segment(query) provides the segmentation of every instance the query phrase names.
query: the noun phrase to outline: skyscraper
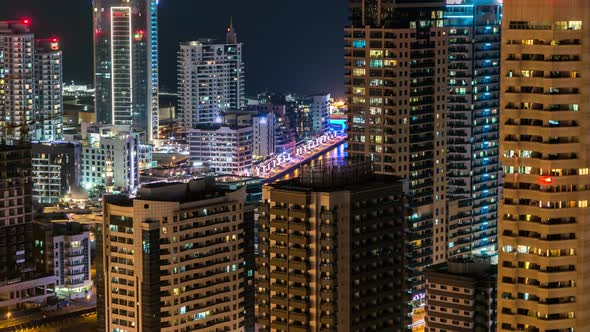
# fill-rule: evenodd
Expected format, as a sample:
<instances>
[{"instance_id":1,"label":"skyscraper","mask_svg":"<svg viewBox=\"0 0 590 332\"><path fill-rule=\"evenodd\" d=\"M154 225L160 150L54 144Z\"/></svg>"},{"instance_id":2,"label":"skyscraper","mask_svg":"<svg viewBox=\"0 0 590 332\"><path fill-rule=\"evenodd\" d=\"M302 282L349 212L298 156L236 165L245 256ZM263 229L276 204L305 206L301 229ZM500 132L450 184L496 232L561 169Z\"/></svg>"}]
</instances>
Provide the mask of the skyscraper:
<instances>
[{"instance_id":1,"label":"skyscraper","mask_svg":"<svg viewBox=\"0 0 590 332\"><path fill-rule=\"evenodd\" d=\"M260 207L257 283L258 322L261 331L403 331L410 324L407 303L410 298L406 281L407 256L405 243L406 197L407 183L394 176L372 174L371 163L336 160L329 160L316 167L306 167L301 170L301 178L269 184L263 188L263 202Z\"/></svg>"},{"instance_id":2,"label":"skyscraper","mask_svg":"<svg viewBox=\"0 0 590 332\"><path fill-rule=\"evenodd\" d=\"M104 124L111 124L119 126L130 126L138 130L146 132L146 140L151 141L158 138L158 57L157 0L94 0L94 67L96 96L95 101L95 110L98 122Z\"/></svg>"},{"instance_id":3,"label":"skyscraper","mask_svg":"<svg viewBox=\"0 0 590 332\"><path fill-rule=\"evenodd\" d=\"M24 19L20 21L0 21L0 127L2 139L8 142L30 139L30 124L36 119L34 111L35 81L34 54L34 36L29 28L31 23L29 19Z\"/></svg>"},{"instance_id":4,"label":"skyscraper","mask_svg":"<svg viewBox=\"0 0 590 332\"><path fill-rule=\"evenodd\" d=\"M501 11L502 5L500 0L468 0L459 2L447 2L445 17L449 33L448 52L449 95L448 104L447 177L448 213L449 217L448 252L449 257L461 255L495 255L497 251L497 217L499 173L498 147L500 75Z\"/></svg>"},{"instance_id":5,"label":"skyscraper","mask_svg":"<svg viewBox=\"0 0 590 332\"><path fill-rule=\"evenodd\" d=\"M242 44L237 42L237 36L231 23L226 35L226 44L216 43L212 40L193 41L181 44L178 54L178 118L182 121L184 130L188 131L198 125L218 124L223 123L223 112L230 110L239 110L245 106L244 83L244 64L242 60Z\"/></svg>"},{"instance_id":6,"label":"skyscraper","mask_svg":"<svg viewBox=\"0 0 590 332\"><path fill-rule=\"evenodd\" d=\"M58 38L54 37L47 39L37 39L35 42L34 57L35 77L35 112L36 122L32 128L33 131L32 136L33 140L44 141L58 141L63 139L63 72L62 52L60 49Z\"/></svg>"},{"instance_id":7,"label":"skyscraper","mask_svg":"<svg viewBox=\"0 0 590 332\"><path fill-rule=\"evenodd\" d=\"M367 158L373 161L376 173L399 175L409 180L410 204L414 210L408 221L412 261L410 265L416 269L409 280L415 286L412 292L417 304L424 298L422 269L427 265L446 261L446 165L447 79L447 29L443 27L444 0L422 1L350 0L351 24L345 30L345 84L348 106L348 152L352 159Z\"/></svg>"},{"instance_id":8,"label":"skyscraper","mask_svg":"<svg viewBox=\"0 0 590 332\"><path fill-rule=\"evenodd\" d=\"M98 295L97 304L99 327L100 331L140 331L144 332L175 331L244 331L244 290L245 284L243 223L246 198L246 187L236 190L221 189L204 178L184 183L160 183L146 184L139 189L137 197L131 199L125 196L105 196L104 213L105 222L97 227L97 283Z\"/></svg>"},{"instance_id":9,"label":"skyscraper","mask_svg":"<svg viewBox=\"0 0 590 332\"><path fill-rule=\"evenodd\" d=\"M590 105L590 39L590 3L585 0L548 1L544 0L504 1L502 36L500 152L505 175L503 197L500 205L499 222L498 329L502 331L515 330L538 331L587 331L590 318L588 307L590 301L589 266L585 256L590 254L588 219L590 214L588 203L590 196L588 184L590 164L590 138L588 113Z\"/></svg>"}]
</instances>

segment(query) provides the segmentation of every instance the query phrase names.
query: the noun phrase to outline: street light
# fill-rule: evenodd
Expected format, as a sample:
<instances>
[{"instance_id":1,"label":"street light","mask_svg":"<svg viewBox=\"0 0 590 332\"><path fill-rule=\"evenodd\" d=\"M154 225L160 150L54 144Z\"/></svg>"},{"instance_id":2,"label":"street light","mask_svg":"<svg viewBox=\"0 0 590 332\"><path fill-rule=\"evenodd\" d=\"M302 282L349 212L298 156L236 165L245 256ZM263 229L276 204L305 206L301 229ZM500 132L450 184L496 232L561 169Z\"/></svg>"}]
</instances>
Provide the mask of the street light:
<instances>
[{"instance_id":1,"label":"street light","mask_svg":"<svg viewBox=\"0 0 590 332\"><path fill-rule=\"evenodd\" d=\"M6 316L8 321L9 319L10 321L11 313L11 312L7 312Z\"/></svg>"}]
</instances>

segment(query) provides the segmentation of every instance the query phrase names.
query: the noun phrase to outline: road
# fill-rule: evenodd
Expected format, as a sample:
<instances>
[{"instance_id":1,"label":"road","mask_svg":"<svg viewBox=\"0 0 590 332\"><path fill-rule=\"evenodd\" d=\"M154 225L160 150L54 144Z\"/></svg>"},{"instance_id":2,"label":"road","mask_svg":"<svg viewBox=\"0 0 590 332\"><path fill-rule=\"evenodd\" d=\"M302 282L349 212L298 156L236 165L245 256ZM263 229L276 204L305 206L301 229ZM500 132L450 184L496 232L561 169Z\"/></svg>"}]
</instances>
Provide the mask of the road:
<instances>
[{"instance_id":1,"label":"road","mask_svg":"<svg viewBox=\"0 0 590 332\"><path fill-rule=\"evenodd\" d=\"M28 320L25 322L19 322L16 320L11 321L10 327L0 328L0 332L21 331L56 332L75 332L96 330L97 319L96 312L91 309L86 309L80 311L66 312L56 315L50 315L46 318L41 317L38 319L32 320Z\"/></svg>"},{"instance_id":2,"label":"road","mask_svg":"<svg viewBox=\"0 0 590 332\"><path fill-rule=\"evenodd\" d=\"M30 332L34 331L41 332L71 332L92 331L96 331L97 327L97 318L96 313L91 313L80 316L74 317L70 317L50 322L45 323L39 326L30 329L20 330L23 331Z\"/></svg>"}]
</instances>

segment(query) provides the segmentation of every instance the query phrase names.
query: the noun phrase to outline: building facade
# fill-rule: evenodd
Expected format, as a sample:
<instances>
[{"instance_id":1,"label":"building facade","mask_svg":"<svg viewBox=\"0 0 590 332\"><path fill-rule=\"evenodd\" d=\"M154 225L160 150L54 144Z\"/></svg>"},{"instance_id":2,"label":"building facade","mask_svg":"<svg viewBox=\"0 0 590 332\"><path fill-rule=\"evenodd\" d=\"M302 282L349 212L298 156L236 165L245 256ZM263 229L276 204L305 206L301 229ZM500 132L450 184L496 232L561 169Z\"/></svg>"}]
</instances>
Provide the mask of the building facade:
<instances>
[{"instance_id":1,"label":"building facade","mask_svg":"<svg viewBox=\"0 0 590 332\"><path fill-rule=\"evenodd\" d=\"M299 136L303 139L312 139L325 133L329 130L329 116L330 94L318 94L316 95L311 95L303 98L299 109L301 120L301 124L297 127L300 129Z\"/></svg>"},{"instance_id":2,"label":"building facade","mask_svg":"<svg viewBox=\"0 0 590 332\"><path fill-rule=\"evenodd\" d=\"M336 163L304 168L302 178L264 185L262 202L259 208L257 274L257 322L261 331L403 331L410 324L408 302L411 297L406 280L406 253L405 230L406 210L404 182L393 176L373 176L369 162L357 163L340 160Z\"/></svg>"},{"instance_id":3,"label":"building facade","mask_svg":"<svg viewBox=\"0 0 590 332\"><path fill-rule=\"evenodd\" d=\"M414 212L408 219L413 273L409 280L413 285L413 304L418 310L424 297L423 280L423 270L428 265L443 262L447 259L446 240L446 152L448 76L447 71L447 30L444 26L445 1L440 0L424 1L350 0L351 25L345 28L345 90L348 106L348 154L352 159L372 159L376 173L397 175L409 180L410 202ZM420 326L420 319L416 318L415 326Z\"/></svg>"},{"instance_id":4,"label":"building facade","mask_svg":"<svg viewBox=\"0 0 590 332\"><path fill-rule=\"evenodd\" d=\"M500 54L502 2L497 0L471 0L454 3L447 1L445 16L449 36L448 47L448 73L449 77L447 163L447 190L449 202L448 212L449 216L448 251L449 257L469 255L497 255L497 228L500 168L498 152L499 148L499 134Z\"/></svg>"},{"instance_id":5,"label":"building facade","mask_svg":"<svg viewBox=\"0 0 590 332\"><path fill-rule=\"evenodd\" d=\"M276 129L275 125L277 120L274 113L271 112L267 113L258 113L252 117L253 141L253 159L263 159L271 156L275 153L276 147L275 133Z\"/></svg>"},{"instance_id":6,"label":"building facade","mask_svg":"<svg viewBox=\"0 0 590 332\"><path fill-rule=\"evenodd\" d=\"M251 126L201 125L195 129L191 129L188 134L190 154L190 162L194 165L200 165L207 166L211 171L222 174L232 174L237 175L244 174L250 170L252 165L253 141L253 131Z\"/></svg>"},{"instance_id":7,"label":"building facade","mask_svg":"<svg viewBox=\"0 0 590 332\"><path fill-rule=\"evenodd\" d=\"M29 19L24 19L20 21L0 21L0 127L2 140L9 143L22 140L26 141L30 140L30 129L29 124L36 119L34 102L35 96L35 69L33 65L35 56L34 49L35 45L33 33L29 29L31 23Z\"/></svg>"},{"instance_id":8,"label":"building facade","mask_svg":"<svg viewBox=\"0 0 590 332\"><path fill-rule=\"evenodd\" d=\"M32 170L31 147L0 145L0 309L8 311L22 309L32 304L43 305L47 303L48 297L54 296L56 278L53 274L49 275L36 272L34 267L33 252L33 234L32 221L33 217L32 198Z\"/></svg>"},{"instance_id":9,"label":"building facade","mask_svg":"<svg viewBox=\"0 0 590 332\"><path fill-rule=\"evenodd\" d=\"M81 163L82 148L80 143L76 142L46 142L42 143L32 143L32 151L33 201L42 204L52 204L59 203L65 195L69 193L71 189L76 188L80 185L81 177L80 167Z\"/></svg>"},{"instance_id":10,"label":"building facade","mask_svg":"<svg viewBox=\"0 0 590 332\"><path fill-rule=\"evenodd\" d=\"M146 133L145 140L150 141L158 138L158 83L159 79L158 60L158 24L157 10L158 0L93 0L94 48L95 109L98 123L129 127Z\"/></svg>"},{"instance_id":11,"label":"building facade","mask_svg":"<svg viewBox=\"0 0 590 332\"><path fill-rule=\"evenodd\" d=\"M45 220L36 220L33 225L34 258L37 271L56 276L55 293L60 298L72 299L85 297L92 289L90 235L88 226L74 222L52 222L49 218ZM61 217L67 221L67 216Z\"/></svg>"},{"instance_id":12,"label":"building facade","mask_svg":"<svg viewBox=\"0 0 590 332\"><path fill-rule=\"evenodd\" d=\"M497 266L491 264L485 260L479 261L457 257L450 258L448 262L432 266L427 269L425 278L427 287L426 306L426 332L441 332L445 331L464 332L488 332L497 330L496 322L497 300Z\"/></svg>"},{"instance_id":13,"label":"building facade","mask_svg":"<svg viewBox=\"0 0 590 332\"><path fill-rule=\"evenodd\" d=\"M31 149L26 147L0 145L0 275L0 282L6 281L20 277L21 273L29 269L32 263L32 174Z\"/></svg>"},{"instance_id":14,"label":"building facade","mask_svg":"<svg viewBox=\"0 0 590 332\"><path fill-rule=\"evenodd\" d=\"M185 183L147 184L141 187L136 198L132 199L122 196L105 196L104 221L97 230L97 256L98 322L100 331L194 331L207 330L230 331L244 331L244 239L242 231L243 215L246 196L245 188L231 192L217 188L206 179Z\"/></svg>"},{"instance_id":15,"label":"building facade","mask_svg":"<svg viewBox=\"0 0 590 332\"><path fill-rule=\"evenodd\" d=\"M225 111L242 109L245 105L244 85L245 79L244 64L242 58L242 44L237 42L237 38L233 29L233 25L229 26L225 44L217 43L213 40L193 41L181 44L178 54L178 109L177 118L182 121L185 132L199 125L223 124L223 115Z\"/></svg>"},{"instance_id":16,"label":"building facade","mask_svg":"<svg viewBox=\"0 0 590 332\"><path fill-rule=\"evenodd\" d=\"M590 249L586 240L590 236L585 226L590 214L587 201L590 196L588 189L590 135L588 131L590 60L590 42L587 37L590 33L590 3L582 0L548 1L540 0L504 1L502 35L500 152L505 175L503 197L500 204L499 239L498 310L498 330L570 331L587 329L590 318L588 307L590 301L586 255Z\"/></svg>"}]
</instances>

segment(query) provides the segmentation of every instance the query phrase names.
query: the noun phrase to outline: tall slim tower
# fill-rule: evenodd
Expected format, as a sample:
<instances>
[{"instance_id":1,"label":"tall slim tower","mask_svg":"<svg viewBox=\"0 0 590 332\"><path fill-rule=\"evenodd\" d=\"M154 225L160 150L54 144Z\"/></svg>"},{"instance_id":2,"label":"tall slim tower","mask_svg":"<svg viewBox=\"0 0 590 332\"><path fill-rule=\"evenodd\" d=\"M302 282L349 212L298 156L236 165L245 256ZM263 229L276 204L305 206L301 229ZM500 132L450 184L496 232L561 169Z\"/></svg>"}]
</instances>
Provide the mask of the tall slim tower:
<instances>
[{"instance_id":1,"label":"tall slim tower","mask_svg":"<svg viewBox=\"0 0 590 332\"><path fill-rule=\"evenodd\" d=\"M36 89L35 98L35 114L37 120L33 127L33 139L39 141L58 141L63 139L63 70L62 51L60 50L58 38L54 37L47 39L39 39L35 41L35 52L34 60Z\"/></svg>"},{"instance_id":2,"label":"tall slim tower","mask_svg":"<svg viewBox=\"0 0 590 332\"><path fill-rule=\"evenodd\" d=\"M497 234L499 174L498 152L500 52L502 0L467 0L459 3L448 1L445 14L449 35L448 49L449 97L448 101L447 182L449 226L448 237L448 257L472 255L497 255Z\"/></svg>"},{"instance_id":3,"label":"tall slim tower","mask_svg":"<svg viewBox=\"0 0 590 332\"><path fill-rule=\"evenodd\" d=\"M231 22L226 35L226 44L221 44L209 39L205 40L181 43L178 55L178 83L179 105L178 117L182 121L185 132L199 125L219 124L223 122L223 115L224 111L241 109L245 106L244 83L244 64L242 60L242 44L237 41L237 35Z\"/></svg>"},{"instance_id":4,"label":"tall slim tower","mask_svg":"<svg viewBox=\"0 0 590 332\"><path fill-rule=\"evenodd\" d=\"M446 261L446 212L446 169L447 71L447 30L443 26L444 0L420 1L350 0L352 25L345 29L345 85L349 108L348 153L353 158L368 158L374 161L375 172L401 176L409 180L410 203L415 212L408 220L411 266L416 268L410 280L414 285L412 292L417 303L424 297L422 271L427 265Z\"/></svg>"},{"instance_id":5,"label":"tall slim tower","mask_svg":"<svg viewBox=\"0 0 590 332\"><path fill-rule=\"evenodd\" d=\"M148 142L158 138L158 71L157 0L94 0L94 65L96 94L95 107L98 123L122 126L130 126L138 130L146 132Z\"/></svg>"},{"instance_id":6,"label":"tall slim tower","mask_svg":"<svg viewBox=\"0 0 590 332\"><path fill-rule=\"evenodd\" d=\"M35 88L34 47L34 36L29 28L31 23L29 19L24 19L20 21L0 21L0 122L0 137L7 142L11 142L29 139L29 124L35 120L34 104Z\"/></svg>"},{"instance_id":7,"label":"tall slim tower","mask_svg":"<svg viewBox=\"0 0 590 332\"><path fill-rule=\"evenodd\" d=\"M499 235L498 330L555 331L586 331L590 323L590 275L589 264L590 212L588 205L590 191L590 119L590 3L586 0L513 0L504 2L502 37L500 151L505 174L503 196L500 207Z\"/></svg>"}]
</instances>

